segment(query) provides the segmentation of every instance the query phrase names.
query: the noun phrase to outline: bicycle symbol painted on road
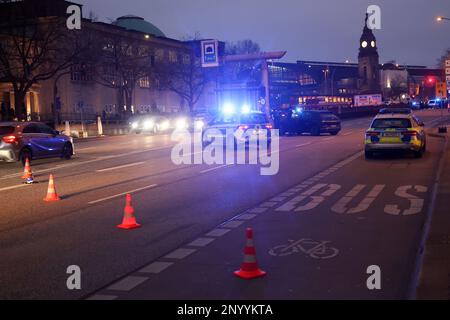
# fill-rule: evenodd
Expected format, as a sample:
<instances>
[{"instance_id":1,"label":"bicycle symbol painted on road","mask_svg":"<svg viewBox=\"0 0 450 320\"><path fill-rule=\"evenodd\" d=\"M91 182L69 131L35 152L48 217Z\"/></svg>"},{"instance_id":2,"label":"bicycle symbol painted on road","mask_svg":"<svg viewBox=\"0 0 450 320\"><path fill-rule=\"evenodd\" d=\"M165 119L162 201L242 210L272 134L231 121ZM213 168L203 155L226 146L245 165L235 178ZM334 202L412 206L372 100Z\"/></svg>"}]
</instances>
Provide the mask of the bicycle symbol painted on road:
<instances>
[{"instance_id":1,"label":"bicycle symbol painted on road","mask_svg":"<svg viewBox=\"0 0 450 320\"><path fill-rule=\"evenodd\" d=\"M317 241L312 239L304 238L296 241L294 240L289 240L289 244L276 246L269 251L269 255L282 257L301 252L307 255L312 258L317 259L328 259L333 258L338 255L339 251L337 248L331 247L327 245L331 242L329 241Z\"/></svg>"}]
</instances>

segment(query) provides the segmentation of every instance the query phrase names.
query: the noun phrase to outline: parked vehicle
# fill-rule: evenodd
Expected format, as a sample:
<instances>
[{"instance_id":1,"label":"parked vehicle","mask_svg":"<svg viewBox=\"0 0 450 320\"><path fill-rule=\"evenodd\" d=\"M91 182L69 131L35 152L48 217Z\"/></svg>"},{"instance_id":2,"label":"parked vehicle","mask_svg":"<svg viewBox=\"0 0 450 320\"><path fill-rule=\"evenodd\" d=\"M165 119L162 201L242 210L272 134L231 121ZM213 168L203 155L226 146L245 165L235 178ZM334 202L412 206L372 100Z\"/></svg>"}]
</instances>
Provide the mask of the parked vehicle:
<instances>
[{"instance_id":1,"label":"parked vehicle","mask_svg":"<svg viewBox=\"0 0 450 320\"><path fill-rule=\"evenodd\" d=\"M74 149L73 138L62 135L45 124L38 122L7 122L5 123L0 123L0 160L8 162L20 161L24 162L28 158L30 161L36 159L55 157L70 159L74 153Z\"/></svg>"},{"instance_id":2,"label":"parked vehicle","mask_svg":"<svg viewBox=\"0 0 450 320\"><path fill-rule=\"evenodd\" d=\"M319 110L304 110L300 108L296 108L281 114L277 122L277 124L281 134L287 134L285 133L294 134L309 133L313 135L319 135L323 133L328 133L332 135L337 135L341 129L341 122L339 118L331 112Z\"/></svg>"},{"instance_id":3,"label":"parked vehicle","mask_svg":"<svg viewBox=\"0 0 450 320\"><path fill-rule=\"evenodd\" d=\"M380 114L375 117L370 127L365 134L365 154L366 158L372 158L375 152L383 152L391 150L399 150L413 152L416 158L420 158L426 150L426 136L423 122L422 122L414 116L410 114Z\"/></svg>"}]
</instances>

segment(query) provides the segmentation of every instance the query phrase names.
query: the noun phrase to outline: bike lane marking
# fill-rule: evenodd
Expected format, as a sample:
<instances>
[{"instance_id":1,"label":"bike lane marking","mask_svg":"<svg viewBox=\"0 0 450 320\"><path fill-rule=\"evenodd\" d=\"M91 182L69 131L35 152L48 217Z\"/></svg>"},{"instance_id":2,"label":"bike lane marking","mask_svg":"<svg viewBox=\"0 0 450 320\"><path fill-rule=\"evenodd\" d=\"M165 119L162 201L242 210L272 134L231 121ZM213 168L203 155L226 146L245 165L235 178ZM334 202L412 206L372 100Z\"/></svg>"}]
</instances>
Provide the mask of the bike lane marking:
<instances>
[{"instance_id":1,"label":"bike lane marking","mask_svg":"<svg viewBox=\"0 0 450 320\"><path fill-rule=\"evenodd\" d=\"M113 290L114 292L114 288L120 288L125 287L126 289L134 285L133 288L148 280L148 277L140 277L139 274L144 273L160 273L176 263L172 261L160 261L168 258L167 255L149 264L138 271L130 274L137 274L137 277L129 276L112 284L105 289L96 291L86 299L94 299L97 297L108 296L107 292ZM269 202L278 202L285 201L286 197L277 196L270 200L279 200L277 201L266 201L255 207L244 212L226 222L229 222L236 220L244 220L243 223L248 222L258 216L258 214L263 213L269 209L261 206L263 204ZM200 239L205 238L209 238L213 241L223 236L234 229L224 228L225 223L207 233L202 237L197 239L186 245L187 246L192 246ZM299 191L303 190L308 187L316 181L321 179L316 175L291 188L284 192L290 192L294 194ZM362 151L355 154L322 172L326 172L328 174L335 172L340 167L358 158L362 155ZM332 188L323 193L329 194L330 192L334 193ZM198 250L194 250L185 257L193 254ZM178 249L190 250L185 248L181 247ZM106 291L106 294L101 293Z\"/></svg>"}]
</instances>

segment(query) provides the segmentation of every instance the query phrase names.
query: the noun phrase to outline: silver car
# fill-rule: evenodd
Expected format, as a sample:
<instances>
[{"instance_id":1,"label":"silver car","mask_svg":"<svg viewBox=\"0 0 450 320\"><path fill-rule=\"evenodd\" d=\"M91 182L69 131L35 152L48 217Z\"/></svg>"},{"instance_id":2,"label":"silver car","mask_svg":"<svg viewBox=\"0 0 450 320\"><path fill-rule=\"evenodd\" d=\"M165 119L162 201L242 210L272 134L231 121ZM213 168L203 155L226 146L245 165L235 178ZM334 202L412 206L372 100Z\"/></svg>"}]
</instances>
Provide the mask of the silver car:
<instances>
[{"instance_id":1,"label":"silver car","mask_svg":"<svg viewBox=\"0 0 450 320\"><path fill-rule=\"evenodd\" d=\"M43 123L35 122L5 122L0 124L0 161L12 162L17 161L25 162L26 158L30 160L43 158L58 157L70 159L74 153L73 139L59 133Z\"/></svg>"}]
</instances>

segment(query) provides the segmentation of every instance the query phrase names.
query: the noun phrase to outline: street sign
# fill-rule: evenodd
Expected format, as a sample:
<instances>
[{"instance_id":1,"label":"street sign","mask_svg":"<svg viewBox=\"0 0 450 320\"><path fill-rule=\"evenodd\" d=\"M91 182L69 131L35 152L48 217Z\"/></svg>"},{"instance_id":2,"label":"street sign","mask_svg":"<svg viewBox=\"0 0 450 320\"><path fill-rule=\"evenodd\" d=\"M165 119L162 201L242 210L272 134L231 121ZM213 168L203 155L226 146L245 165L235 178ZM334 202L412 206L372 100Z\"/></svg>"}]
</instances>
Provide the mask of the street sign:
<instances>
[{"instance_id":1,"label":"street sign","mask_svg":"<svg viewBox=\"0 0 450 320\"><path fill-rule=\"evenodd\" d=\"M218 42L217 40L216 40L203 40L205 41L201 41L201 51L202 67L215 67L219 66Z\"/></svg>"}]
</instances>

